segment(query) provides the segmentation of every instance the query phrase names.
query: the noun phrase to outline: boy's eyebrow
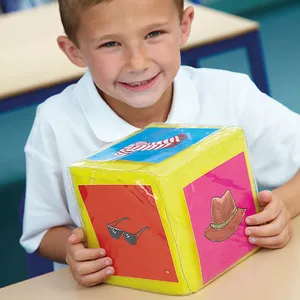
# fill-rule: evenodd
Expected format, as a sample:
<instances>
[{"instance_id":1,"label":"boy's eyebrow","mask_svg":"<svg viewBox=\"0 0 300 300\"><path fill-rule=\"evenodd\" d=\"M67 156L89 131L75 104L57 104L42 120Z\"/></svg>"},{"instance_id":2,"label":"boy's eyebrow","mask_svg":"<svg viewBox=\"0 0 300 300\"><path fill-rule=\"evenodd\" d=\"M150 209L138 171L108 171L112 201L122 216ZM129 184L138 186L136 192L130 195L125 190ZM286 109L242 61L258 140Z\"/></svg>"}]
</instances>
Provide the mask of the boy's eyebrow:
<instances>
[{"instance_id":1,"label":"boy's eyebrow","mask_svg":"<svg viewBox=\"0 0 300 300\"><path fill-rule=\"evenodd\" d=\"M100 42L106 40L112 40L116 38L117 35L118 37L118 34L108 34L110 35L106 35L95 38L90 41L93 42Z\"/></svg>"},{"instance_id":2,"label":"boy's eyebrow","mask_svg":"<svg viewBox=\"0 0 300 300\"><path fill-rule=\"evenodd\" d=\"M91 42L100 42L104 40L112 40L116 38L118 36L122 34L120 33L116 33L114 34L110 34L98 37L91 40ZM169 22L167 21L165 22L159 22L148 25L144 27L141 31L147 31L156 28L164 26L168 24Z\"/></svg>"},{"instance_id":3,"label":"boy's eyebrow","mask_svg":"<svg viewBox=\"0 0 300 300\"><path fill-rule=\"evenodd\" d=\"M161 27L166 25L170 22L166 21L164 22L159 22L151 24L145 27L144 30L150 30L154 28Z\"/></svg>"}]
</instances>

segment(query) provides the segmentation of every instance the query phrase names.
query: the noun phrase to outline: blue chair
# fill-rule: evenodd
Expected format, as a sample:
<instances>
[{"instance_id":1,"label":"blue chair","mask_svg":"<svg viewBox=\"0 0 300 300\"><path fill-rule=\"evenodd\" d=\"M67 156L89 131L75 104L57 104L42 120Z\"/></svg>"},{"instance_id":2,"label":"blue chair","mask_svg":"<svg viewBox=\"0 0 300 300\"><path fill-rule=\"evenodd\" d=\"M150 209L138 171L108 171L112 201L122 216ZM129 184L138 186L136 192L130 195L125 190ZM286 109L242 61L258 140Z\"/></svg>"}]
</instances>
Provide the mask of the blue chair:
<instances>
[{"instance_id":1,"label":"blue chair","mask_svg":"<svg viewBox=\"0 0 300 300\"><path fill-rule=\"evenodd\" d=\"M7 13L17 11L19 10L19 0L0 0L0 3L4 13Z\"/></svg>"},{"instance_id":2,"label":"blue chair","mask_svg":"<svg viewBox=\"0 0 300 300\"><path fill-rule=\"evenodd\" d=\"M199 61L203 58L234 50L240 48L245 48L247 51L248 59L253 80L259 89L270 96L270 92L264 60L264 56L262 48L259 26L252 27L250 30L245 32L239 33L231 37L218 38L217 40L208 42L182 51L182 63L185 65L189 65L195 67L199 67ZM218 11L214 10L211 10L213 19L215 17L215 22L218 23ZM189 0L184 4L201 4L201 0ZM195 5L196 15L198 5ZM216 16L213 16L213 12L216 12ZM229 19L232 15L227 15ZM201 26L205 26L204 22ZM234 15L232 18L236 18Z\"/></svg>"},{"instance_id":3,"label":"blue chair","mask_svg":"<svg viewBox=\"0 0 300 300\"><path fill-rule=\"evenodd\" d=\"M39 5L40 5L54 1L56 0L0 0L0 5L5 13L8 13L18 11L24 9L35 7Z\"/></svg>"},{"instance_id":4,"label":"blue chair","mask_svg":"<svg viewBox=\"0 0 300 300\"><path fill-rule=\"evenodd\" d=\"M26 261L28 276L28 278L33 278L53 271L53 262L40 256L37 252L30 254L26 253ZM23 225L23 218L24 210L25 198L24 196L21 200L19 211L20 220Z\"/></svg>"}]
</instances>

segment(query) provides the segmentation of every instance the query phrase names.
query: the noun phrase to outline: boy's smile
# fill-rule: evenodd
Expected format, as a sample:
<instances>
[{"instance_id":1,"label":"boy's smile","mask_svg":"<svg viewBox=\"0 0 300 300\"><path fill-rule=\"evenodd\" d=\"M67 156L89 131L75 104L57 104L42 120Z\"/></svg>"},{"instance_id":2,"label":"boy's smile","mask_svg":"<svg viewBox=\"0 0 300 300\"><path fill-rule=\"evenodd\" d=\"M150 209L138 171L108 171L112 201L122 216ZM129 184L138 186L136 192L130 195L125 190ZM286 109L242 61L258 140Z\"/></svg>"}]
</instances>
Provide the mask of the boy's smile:
<instances>
[{"instance_id":1,"label":"boy's smile","mask_svg":"<svg viewBox=\"0 0 300 300\"><path fill-rule=\"evenodd\" d=\"M145 126L148 122L161 121L166 121L172 100L173 81L180 67L180 48L187 40L193 15L193 8L186 9L181 23L179 12L174 0L111 0L92 6L81 12L77 37L79 63L73 62L81 66L88 66L95 84L104 100L117 114L130 123L134 124L133 116L145 118Z\"/></svg>"},{"instance_id":2,"label":"boy's smile","mask_svg":"<svg viewBox=\"0 0 300 300\"><path fill-rule=\"evenodd\" d=\"M158 80L161 73L159 71L159 73L149 79L144 80L136 82L120 82L118 83L122 88L127 89L131 91L136 91L140 92L145 91L152 87L156 82Z\"/></svg>"}]
</instances>

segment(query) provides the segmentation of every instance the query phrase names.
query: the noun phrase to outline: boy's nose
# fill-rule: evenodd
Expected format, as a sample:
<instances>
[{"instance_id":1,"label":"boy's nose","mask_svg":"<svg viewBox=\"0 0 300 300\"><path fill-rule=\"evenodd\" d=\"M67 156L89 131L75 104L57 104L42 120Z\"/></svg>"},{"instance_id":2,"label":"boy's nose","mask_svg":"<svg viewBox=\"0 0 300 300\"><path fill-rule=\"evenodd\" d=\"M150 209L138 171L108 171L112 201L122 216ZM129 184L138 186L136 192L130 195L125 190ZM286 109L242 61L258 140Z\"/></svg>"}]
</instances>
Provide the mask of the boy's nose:
<instances>
[{"instance_id":1,"label":"boy's nose","mask_svg":"<svg viewBox=\"0 0 300 300\"><path fill-rule=\"evenodd\" d=\"M150 64L150 60L144 48L136 48L130 52L130 54L128 62L128 70L131 72L142 72L146 70L149 66Z\"/></svg>"}]
</instances>

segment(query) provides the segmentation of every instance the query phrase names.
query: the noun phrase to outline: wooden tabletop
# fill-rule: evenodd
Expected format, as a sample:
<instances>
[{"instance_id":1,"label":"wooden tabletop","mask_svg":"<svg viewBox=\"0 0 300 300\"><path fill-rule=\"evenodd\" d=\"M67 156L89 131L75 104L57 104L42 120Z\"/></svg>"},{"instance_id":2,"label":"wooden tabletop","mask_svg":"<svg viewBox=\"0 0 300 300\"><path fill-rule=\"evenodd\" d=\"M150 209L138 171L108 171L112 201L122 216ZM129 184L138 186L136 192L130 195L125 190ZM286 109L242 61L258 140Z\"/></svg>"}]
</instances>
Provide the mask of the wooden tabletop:
<instances>
[{"instance_id":1,"label":"wooden tabletop","mask_svg":"<svg viewBox=\"0 0 300 300\"><path fill-rule=\"evenodd\" d=\"M195 12L195 17L192 26L191 34L188 41L182 50L185 50L193 47L197 47L213 43L230 38L242 35L246 33L254 31L259 29L259 23L250 20L226 13L205 7L201 5L194 5L187 1L184 2L186 6L190 5L194 6Z\"/></svg>"},{"instance_id":2,"label":"wooden tabletop","mask_svg":"<svg viewBox=\"0 0 300 300\"><path fill-rule=\"evenodd\" d=\"M4 99L16 95L76 79L82 76L84 70L72 65L58 47L56 43L57 37L64 32L61 23L57 3L52 3L21 12L2 15L0 21L0 42L1 46L0 65L0 99ZM251 31L257 30L259 25L255 22L211 9L196 5L195 8L195 18L190 39L187 44L183 47L183 50L211 43L228 38L238 36ZM185 5L191 5L187 1Z\"/></svg>"},{"instance_id":3,"label":"wooden tabletop","mask_svg":"<svg viewBox=\"0 0 300 300\"><path fill-rule=\"evenodd\" d=\"M21 12L8 14L4 19L0 21L0 42L1 46L0 65L1 70L0 75L0 99L54 85L60 83L70 81L81 76L84 70L72 65L67 59L56 44L56 39L63 31L59 15L57 4L53 3Z\"/></svg>"},{"instance_id":4,"label":"wooden tabletop","mask_svg":"<svg viewBox=\"0 0 300 300\"><path fill-rule=\"evenodd\" d=\"M107 285L102 285L92 288L86 288L78 285L73 279L68 269L62 270L0 289L0 299L7 300L54 300L93 300L97 299L106 300L166 300L183 298L189 300L215 300L219 299L226 300L300 300L300 216L293 220L294 234L292 241L285 248L277 250L261 250L231 270L199 292L189 296L184 297L159 295L130 289Z\"/></svg>"}]
</instances>

